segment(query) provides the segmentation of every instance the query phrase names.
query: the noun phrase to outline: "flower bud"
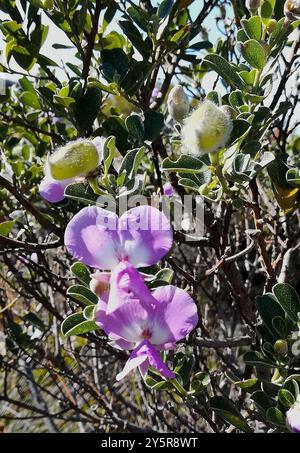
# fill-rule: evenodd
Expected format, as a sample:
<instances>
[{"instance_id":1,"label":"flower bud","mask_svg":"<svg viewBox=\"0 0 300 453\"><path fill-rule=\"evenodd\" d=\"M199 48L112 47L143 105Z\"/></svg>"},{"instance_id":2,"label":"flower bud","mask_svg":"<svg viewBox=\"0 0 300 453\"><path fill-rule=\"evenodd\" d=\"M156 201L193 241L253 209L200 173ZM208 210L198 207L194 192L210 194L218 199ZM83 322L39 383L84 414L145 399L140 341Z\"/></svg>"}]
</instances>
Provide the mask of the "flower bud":
<instances>
[{"instance_id":1,"label":"flower bud","mask_svg":"<svg viewBox=\"0 0 300 453\"><path fill-rule=\"evenodd\" d=\"M295 20L300 19L300 0L286 0L284 6L284 13L287 18L291 20Z\"/></svg>"},{"instance_id":2,"label":"flower bud","mask_svg":"<svg viewBox=\"0 0 300 453\"><path fill-rule=\"evenodd\" d=\"M52 0L42 0L42 4L45 9L53 9L54 7L54 1Z\"/></svg>"},{"instance_id":3,"label":"flower bud","mask_svg":"<svg viewBox=\"0 0 300 453\"><path fill-rule=\"evenodd\" d=\"M101 298L104 294L108 292L110 287L110 274L105 272L97 272L93 274L92 273L92 278L89 285L90 286L90 290L100 297Z\"/></svg>"},{"instance_id":4,"label":"flower bud","mask_svg":"<svg viewBox=\"0 0 300 453\"><path fill-rule=\"evenodd\" d=\"M274 351L279 355L286 355L288 351L288 345L286 341L282 339L278 340L277 340L274 345Z\"/></svg>"},{"instance_id":5,"label":"flower bud","mask_svg":"<svg viewBox=\"0 0 300 453\"><path fill-rule=\"evenodd\" d=\"M262 0L246 0L246 6L249 11L255 11L260 7L261 1Z\"/></svg>"},{"instance_id":6,"label":"flower bud","mask_svg":"<svg viewBox=\"0 0 300 453\"><path fill-rule=\"evenodd\" d=\"M41 182L39 186L39 192L42 197L46 200L51 203L57 203L63 200L64 198L64 194L65 184L61 181L57 181L51 178L45 177Z\"/></svg>"},{"instance_id":7,"label":"flower bud","mask_svg":"<svg viewBox=\"0 0 300 453\"><path fill-rule=\"evenodd\" d=\"M55 180L62 180L86 175L96 169L99 163L99 156L97 148L92 141L84 140L78 140L69 143L66 145L56 150L49 158L48 162L51 175Z\"/></svg>"},{"instance_id":8,"label":"flower bud","mask_svg":"<svg viewBox=\"0 0 300 453\"><path fill-rule=\"evenodd\" d=\"M299 395L297 400L286 413L286 425L289 430L290 431L294 433L300 433L300 402Z\"/></svg>"},{"instance_id":9,"label":"flower bud","mask_svg":"<svg viewBox=\"0 0 300 453\"><path fill-rule=\"evenodd\" d=\"M175 193L174 189L171 183L169 182L168 182L163 185L163 194L166 196L172 197Z\"/></svg>"},{"instance_id":10,"label":"flower bud","mask_svg":"<svg viewBox=\"0 0 300 453\"><path fill-rule=\"evenodd\" d=\"M223 105L225 106L220 107L221 110L228 115L231 119L235 119L237 115L237 113L235 109L228 105Z\"/></svg>"},{"instance_id":11,"label":"flower bud","mask_svg":"<svg viewBox=\"0 0 300 453\"><path fill-rule=\"evenodd\" d=\"M198 109L193 112L185 121L182 130L182 143L188 153L198 156L203 153L213 152L220 148L225 146L230 136L232 129L232 122L229 115L211 101L206 100L199 105Z\"/></svg>"},{"instance_id":12,"label":"flower bud","mask_svg":"<svg viewBox=\"0 0 300 453\"><path fill-rule=\"evenodd\" d=\"M271 33L275 30L277 25L277 21L274 19L270 19L268 23L267 28L268 32Z\"/></svg>"},{"instance_id":13,"label":"flower bud","mask_svg":"<svg viewBox=\"0 0 300 453\"><path fill-rule=\"evenodd\" d=\"M179 122L188 114L189 110L189 102L188 98L183 89L182 85L177 85L172 88L169 94L168 99L168 110L171 117L175 120Z\"/></svg>"}]
</instances>

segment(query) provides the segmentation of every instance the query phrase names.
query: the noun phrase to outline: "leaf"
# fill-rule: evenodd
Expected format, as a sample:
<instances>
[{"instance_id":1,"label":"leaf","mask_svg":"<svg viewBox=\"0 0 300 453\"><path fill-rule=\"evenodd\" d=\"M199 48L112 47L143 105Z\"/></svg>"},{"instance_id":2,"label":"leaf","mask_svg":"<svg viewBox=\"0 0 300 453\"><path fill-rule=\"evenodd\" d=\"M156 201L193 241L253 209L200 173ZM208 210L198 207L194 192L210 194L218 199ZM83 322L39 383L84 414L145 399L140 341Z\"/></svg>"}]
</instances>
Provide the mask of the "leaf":
<instances>
[{"instance_id":1,"label":"leaf","mask_svg":"<svg viewBox=\"0 0 300 453\"><path fill-rule=\"evenodd\" d=\"M169 158L164 159L162 165L162 169L166 171L173 172L190 173L201 173L207 171L208 167L205 162L195 157L186 154L182 154L177 161L173 161Z\"/></svg>"},{"instance_id":2,"label":"leaf","mask_svg":"<svg viewBox=\"0 0 300 453\"><path fill-rule=\"evenodd\" d=\"M87 89L85 94L80 97L75 106L75 117L80 130L83 132L89 131L97 117L99 111L101 106L102 98L102 94L99 88L89 86Z\"/></svg>"},{"instance_id":3,"label":"leaf","mask_svg":"<svg viewBox=\"0 0 300 453\"><path fill-rule=\"evenodd\" d=\"M178 182L178 184L184 187L198 191L197 190L199 189L200 185L195 182L195 181L188 178L181 178Z\"/></svg>"},{"instance_id":4,"label":"leaf","mask_svg":"<svg viewBox=\"0 0 300 453\"><path fill-rule=\"evenodd\" d=\"M126 180L128 180L132 178L137 172L142 159L143 159L145 153L145 149L146 148L142 147L140 148L134 149L127 152L127 153L123 159L119 172L120 176L125 170L126 174Z\"/></svg>"},{"instance_id":5,"label":"leaf","mask_svg":"<svg viewBox=\"0 0 300 453\"><path fill-rule=\"evenodd\" d=\"M243 136L248 131L251 126L246 120L241 119L237 119L232 121L233 127L229 142L231 144L232 144L237 140Z\"/></svg>"},{"instance_id":6,"label":"leaf","mask_svg":"<svg viewBox=\"0 0 300 453\"><path fill-rule=\"evenodd\" d=\"M116 146L116 139L113 135L112 137L108 137L105 142L103 147L103 151L104 171L104 175L107 177L110 168L117 151Z\"/></svg>"},{"instance_id":7,"label":"leaf","mask_svg":"<svg viewBox=\"0 0 300 453\"><path fill-rule=\"evenodd\" d=\"M278 399L282 405L288 408L290 408L295 402L296 401L294 396L291 392L286 389L280 389L278 395Z\"/></svg>"},{"instance_id":8,"label":"leaf","mask_svg":"<svg viewBox=\"0 0 300 453\"><path fill-rule=\"evenodd\" d=\"M244 80L247 85L253 85L255 81L256 71L257 70L253 69L250 71L243 71L239 72L239 74L243 80Z\"/></svg>"},{"instance_id":9,"label":"leaf","mask_svg":"<svg viewBox=\"0 0 300 453\"><path fill-rule=\"evenodd\" d=\"M90 306L85 307L83 311L83 315L86 320L94 321L93 320L95 319L97 308L97 306L93 305L88 305Z\"/></svg>"},{"instance_id":10,"label":"leaf","mask_svg":"<svg viewBox=\"0 0 300 453\"><path fill-rule=\"evenodd\" d=\"M218 55L214 54L210 54L205 57L203 61L206 63L213 69L229 84L235 86L240 89L244 89L244 81L239 75L234 67L230 64L222 57Z\"/></svg>"},{"instance_id":11,"label":"leaf","mask_svg":"<svg viewBox=\"0 0 300 453\"><path fill-rule=\"evenodd\" d=\"M202 42L198 42L190 46L189 46L187 50L193 50L197 51L205 49L209 49L213 47L213 44L209 41L200 41Z\"/></svg>"},{"instance_id":12,"label":"leaf","mask_svg":"<svg viewBox=\"0 0 300 453\"><path fill-rule=\"evenodd\" d=\"M222 418L240 430L244 432L251 433L252 431L251 429L242 416L241 416L236 407L230 400L222 396L215 396L210 399L210 405L213 410Z\"/></svg>"},{"instance_id":13,"label":"leaf","mask_svg":"<svg viewBox=\"0 0 300 453\"><path fill-rule=\"evenodd\" d=\"M273 404L271 399L267 393L261 390L257 390L259 391L255 391L251 396L252 401L253 400L255 404L262 413L265 414L267 411L272 405Z\"/></svg>"},{"instance_id":14,"label":"leaf","mask_svg":"<svg viewBox=\"0 0 300 453\"><path fill-rule=\"evenodd\" d=\"M65 197L76 200L83 203L88 205L92 204L96 204L97 206L98 195L96 195L89 185L81 183L75 183L67 186L64 193Z\"/></svg>"},{"instance_id":15,"label":"leaf","mask_svg":"<svg viewBox=\"0 0 300 453\"><path fill-rule=\"evenodd\" d=\"M241 45L241 48L242 54L245 59L251 66L260 70L262 70L264 67L266 63L266 53L262 46L256 41L252 39L250 39Z\"/></svg>"},{"instance_id":16,"label":"leaf","mask_svg":"<svg viewBox=\"0 0 300 453\"><path fill-rule=\"evenodd\" d=\"M148 58L149 57L151 52L151 48L148 40L145 40L137 28L132 22L132 21L123 20L119 22L120 27L124 33L131 42L133 45L144 58Z\"/></svg>"},{"instance_id":17,"label":"leaf","mask_svg":"<svg viewBox=\"0 0 300 453\"><path fill-rule=\"evenodd\" d=\"M38 98L36 94L31 91L25 91L20 95L20 99L23 104L33 108L36 109L41 109L41 105Z\"/></svg>"},{"instance_id":18,"label":"leaf","mask_svg":"<svg viewBox=\"0 0 300 453\"><path fill-rule=\"evenodd\" d=\"M90 289L85 286L81 285L74 285L70 287L69 287L67 291L67 295L72 297L73 298L86 305L90 305L97 304L98 302L98 296L91 291Z\"/></svg>"},{"instance_id":19,"label":"leaf","mask_svg":"<svg viewBox=\"0 0 300 453\"><path fill-rule=\"evenodd\" d=\"M206 99L211 101L217 105L219 105L219 93L216 91L212 91L207 94Z\"/></svg>"},{"instance_id":20,"label":"leaf","mask_svg":"<svg viewBox=\"0 0 300 453\"><path fill-rule=\"evenodd\" d=\"M102 126L107 135L109 136L113 135L116 139L116 145L119 151L125 151L127 150L129 145L128 140L128 132L125 126L124 122L120 117L116 116L111 116L105 120L102 124Z\"/></svg>"},{"instance_id":21,"label":"leaf","mask_svg":"<svg viewBox=\"0 0 300 453\"><path fill-rule=\"evenodd\" d=\"M266 415L267 420L277 426L281 426L279 427L285 426L285 416L279 409L275 407L272 407L267 410Z\"/></svg>"},{"instance_id":22,"label":"leaf","mask_svg":"<svg viewBox=\"0 0 300 453\"><path fill-rule=\"evenodd\" d=\"M9 221L5 221L0 223L0 235L3 236L7 237L11 231L14 226L16 222L15 220L11 220Z\"/></svg>"},{"instance_id":23,"label":"leaf","mask_svg":"<svg viewBox=\"0 0 300 453\"><path fill-rule=\"evenodd\" d=\"M273 293L277 300L279 304L285 312L286 314L292 321L297 322L299 321L298 313L300 313L300 300L296 291L293 287L286 283L278 283L272 289Z\"/></svg>"},{"instance_id":24,"label":"leaf","mask_svg":"<svg viewBox=\"0 0 300 453\"><path fill-rule=\"evenodd\" d=\"M163 127L164 123L164 117L161 113L153 111L154 110L147 110L144 115L145 116L144 125L144 138L145 140L154 141L159 135Z\"/></svg>"},{"instance_id":25,"label":"leaf","mask_svg":"<svg viewBox=\"0 0 300 453\"><path fill-rule=\"evenodd\" d=\"M266 326L270 333L275 339L279 338L278 334L276 330L273 326L273 319L277 317L284 318L284 312L278 303L275 297L271 294L268 293L261 296L256 296L256 305L258 309L260 315L265 326Z\"/></svg>"},{"instance_id":26,"label":"leaf","mask_svg":"<svg viewBox=\"0 0 300 453\"><path fill-rule=\"evenodd\" d=\"M286 181L294 187L296 187L300 189L300 174L298 169L294 168L293 169L289 169L286 174Z\"/></svg>"},{"instance_id":27,"label":"leaf","mask_svg":"<svg viewBox=\"0 0 300 453\"><path fill-rule=\"evenodd\" d=\"M108 85L106 85L99 81L99 80L92 77L89 77L88 80L88 86L92 87L96 87L103 91L108 93L111 94L117 94L117 84L113 83L111 83Z\"/></svg>"},{"instance_id":28,"label":"leaf","mask_svg":"<svg viewBox=\"0 0 300 453\"><path fill-rule=\"evenodd\" d=\"M129 68L129 59L123 49L117 48L112 49L104 49L101 53L101 57L102 61L101 68L104 78L109 82L115 82L121 84L125 77Z\"/></svg>"},{"instance_id":29,"label":"leaf","mask_svg":"<svg viewBox=\"0 0 300 453\"><path fill-rule=\"evenodd\" d=\"M158 8L157 13L158 17L163 18L165 18L170 12L174 2L173 0L163 0L160 4Z\"/></svg>"},{"instance_id":30,"label":"leaf","mask_svg":"<svg viewBox=\"0 0 300 453\"><path fill-rule=\"evenodd\" d=\"M259 352L255 351L249 351L244 354L244 359L245 363L255 366L269 368L273 368L274 364L267 359L264 355Z\"/></svg>"},{"instance_id":31,"label":"leaf","mask_svg":"<svg viewBox=\"0 0 300 453\"><path fill-rule=\"evenodd\" d=\"M277 0L262 0L262 2L259 11L263 22L266 26L268 24L269 20L272 16L274 9L276 1Z\"/></svg>"},{"instance_id":32,"label":"leaf","mask_svg":"<svg viewBox=\"0 0 300 453\"><path fill-rule=\"evenodd\" d=\"M249 19L243 19L241 20L241 24L243 27L249 39L253 39L258 41L261 39L262 29L262 25L261 20L259 16L253 16Z\"/></svg>"},{"instance_id":33,"label":"leaf","mask_svg":"<svg viewBox=\"0 0 300 453\"><path fill-rule=\"evenodd\" d=\"M90 281L91 279L90 274L86 266L80 262L73 263L70 269L71 271L84 285L89 286Z\"/></svg>"},{"instance_id":34,"label":"leaf","mask_svg":"<svg viewBox=\"0 0 300 453\"><path fill-rule=\"evenodd\" d=\"M64 320L61 326L61 331L64 336L81 335L88 332L98 329L97 325L94 321L86 320L83 315L84 314L78 313L69 316Z\"/></svg>"},{"instance_id":35,"label":"leaf","mask_svg":"<svg viewBox=\"0 0 300 453\"><path fill-rule=\"evenodd\" d=\"M244 105L245 103L243 96L243 94L240 90L236 90L232 92L231 92L229 96L229 102L232 107L238 107Z\"/></svg>"},{"instance_id":36,"label":"leaf","mask_svg":"<svg viewBox=\"0 0 300 453\"><path fill-rule=\"evenodd\" d=\"M136 114L132 114L126 118L125 123L127 129L130 135L131 135L139 141L139 143L143 142L144 136L144 125L142 120L140 116Z\"/></svg>"},{"instance_id":37,"label":"leaf","mask_svg":"<svg viewBox=\"0 0 300 453\"><path fill-rule=\"evenodd\" d=\"M150 18L149 14L145 10L140 7L136 5L133 5L128 7L127 12L128 14L135 23L143 30L147 32L149 26Z\"/></svg>"},{"instance_id":38,"label":"leaf","mask_svg":"<svg viewBox=\"0 0 300 453\"><path fill-rule=\"evenodd\" d=\"M252 379L248 379L241 381L237 381L233 383L240 388L245 390L246 389L248 390L254 387L256 388L259 382L257 378L250 378Z\"/></svg>"}]
</instances>

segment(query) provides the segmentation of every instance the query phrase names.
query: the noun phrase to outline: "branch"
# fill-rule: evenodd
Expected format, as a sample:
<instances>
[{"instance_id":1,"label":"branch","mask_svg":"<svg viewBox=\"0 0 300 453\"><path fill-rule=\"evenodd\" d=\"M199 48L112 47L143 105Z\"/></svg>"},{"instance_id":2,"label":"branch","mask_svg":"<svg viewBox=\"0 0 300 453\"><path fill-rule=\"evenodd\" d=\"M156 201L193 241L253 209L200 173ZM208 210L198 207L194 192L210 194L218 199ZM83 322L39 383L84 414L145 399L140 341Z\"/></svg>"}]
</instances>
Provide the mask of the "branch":
<instances>
[{"instance_id":1,"label":"branch","mask_svg":"<svg viewBox=\"0 0 300 453\"><path fill-rule=\"evenodd\" d=\"M14 239L3 236L0 236L0 251L2 246L6 248L4 250L6 253L10 251L16 252L20 249L22 249L33 252L50 249L57 248L63 245L63 241L64 240L60 239L56 241L45 243L38 243L24 242ZM7 250L6 247L8 247L12 250Z\"/></svg>"},{"instance_id":2,"label":"branch","mask_svg":"<svg viewBox=\"0 0 300 453\"><path fill-rule=\"evenodd\" d=\"M241 336L243 337L239 337L227 338L223 340L219 340L200 338L196 338L193 340L195 345L199 346L200 347L205 347L218 349L219 348L233 348L243 346L247 346L252 344L253 338L249 336Z\"/></svg>"},{"instance_id":3,"label":"branch","mask_svg":"<svg viewBox=\"0 0 300 453\"><path fill-rule=\"evenodd\" d=\"M89 34L87 39L88 43L83 63L82 77L84 80L84 85L83 92L85 91L87 84L87 80L89 72L95 41L98 30L99 16L100 18L101 8L101 0L96 0L95 11L92 20L92 28L90 33Z\"/></svg>"},{"instance_id":4,"label":"branch","mask_svg":"<svg viewBox=\"0 0 300 453\"><path fill-rule=\"evenodd\" d=\"M9 191L21 204L25 209L33 215L40 224L42 226L46 229L54 232L58 237L62 237L63 231L52 222L46 218L43 214L32 205L28 199L23 196L21 192L16 189L7 179L0 175L0 185Z\"/></svg>"}]
</instances>

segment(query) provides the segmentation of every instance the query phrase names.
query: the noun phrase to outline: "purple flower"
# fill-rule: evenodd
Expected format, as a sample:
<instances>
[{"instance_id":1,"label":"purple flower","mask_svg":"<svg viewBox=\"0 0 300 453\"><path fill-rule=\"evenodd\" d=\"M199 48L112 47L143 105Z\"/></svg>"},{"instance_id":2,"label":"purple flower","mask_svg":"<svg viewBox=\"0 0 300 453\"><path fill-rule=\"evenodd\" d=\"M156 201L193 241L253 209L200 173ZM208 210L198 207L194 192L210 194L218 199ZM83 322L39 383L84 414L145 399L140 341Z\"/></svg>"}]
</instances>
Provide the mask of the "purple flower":
<instances>
[{"instance_id":1,"label":"purple flower","mask_svg":"<svg viewBox=\"0 0 300 453\"><path fill-rule=\"evenodd\" d=\"M64 193L66 186L77 181L78 182L82 180L82 177L78 177L61 180L57 180L52 177L49 166L48 159L45 165L45 176L42 180L39 186L39 192L42 197L47 201L51 203L58 203L64 199ZM103 137L97 137L92 140L94 144L97 149L99 157L99 164L102 160L103 156L103 147L105 140Z\"/></svg>"},{"instance_id":2,"label":"purple flower","mask_svg":"<svg viewBox=\"0 0 300 453\"><path fill-rule=\"evenodd\" d=\"M291 432L296 433L300 433L300 399L299 396L297 400L293 405L286 413L286 423L287 427Z\"/></svg>"},{"instance_id":3,"label":"purple flower","mask_svg":"<svg viewBox=\"0 0 300 453\"><path fill-rule=\"evenodd\" d=\"M169 182L168 182L163 185L163 194L170 197L174 195L175 193L174 189L171 183Z\"/></svg>"},{"instance_id":4,"label":"purple flower","mask_svg":"<svg viewBox=\"0 0 300 453\"><path fill-rule=\"evenodd\" d=\"M127 261L136 267L150 266L157 263L170 249L172 245L173 237L170 223L164 214L154 207L146 206L139 206L127 211L119 218L116 214L95 206L84 208L74 216L67 226L65 233L65 244L70 254L86 264L95 268L105 270L112 270L121 262Z\"/></svg>"},{"instance_id":5,"label":"purple flower","mask_svg":"<svg viewBox=\"0 0 300 453\"><path fill-rule=\"evenodd\" d=\"M158 97L159 91L159 89L158 88L154 88L152 91L151 95L150 102L151 103L155 102L157 97Z\"/></svg>"},{"instance_id":6,"label":"purple flower","mask_svg":"<svg viewBox=\"0 0 300 453\"><path fill-rule=\"evenodd\" d=\"M111 280L111 288L109 297L100 298L97 310L96 321L109 337L111 341L111 345L119 349L132 350L130 357L121 373L117 375L117 380L123 379L134 368L139 367L142 375L146 374L150 365L167 378L175 378L174 373L167 368L158 351L173 349L177 341L181 340L196 327L198 321L197 308L192 298L183 290L171 285L160 287L151 293L140 275L130 263L120 263L113 273ZM109 309L109 304L113 305L113 310Z\"/></svg>"},{"instance_id":7,"label":"purple flower","mask_svg":"<svg viewBox=\"0 0 300 453\"><path fill-rule=\"evenodd\" d=\"M65 187L73 180L63 180L59 181L52 178L48 176L45 176L41 182L39 186L39 192L42 197L47 201L51 203L56 203L62 201L64 198L64 191Z\"/></svg>"}]
</instances>

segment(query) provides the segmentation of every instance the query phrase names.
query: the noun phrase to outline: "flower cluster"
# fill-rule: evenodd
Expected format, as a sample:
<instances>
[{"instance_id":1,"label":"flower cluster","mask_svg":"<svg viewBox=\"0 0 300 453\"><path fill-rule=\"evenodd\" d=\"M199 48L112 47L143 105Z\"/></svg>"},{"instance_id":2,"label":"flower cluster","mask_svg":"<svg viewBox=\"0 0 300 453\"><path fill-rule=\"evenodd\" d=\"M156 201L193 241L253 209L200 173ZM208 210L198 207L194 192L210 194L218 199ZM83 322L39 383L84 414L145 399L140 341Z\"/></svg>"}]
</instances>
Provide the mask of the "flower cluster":
<instances>
[{"instance_id":1,"label":"flower cluster","mask_svg":"<svg viewBox=\"0 0 300 453\"><path fill-rule=\"evenodd\" d=\"M150 366L158 370L165 378L175 378L174 372L170 371L160 356L159 351L174 349L176 342L182 339L196 327L198 321L197 308L192 298L183 290L171 285L162 286L151 292L148 288L142 275L137 269L153 265L169 252L172 246L173 238L170 222L162 212L152 206L141 206L130 209L119 218L116 214L95 206L83 209L72 218L65 231L65 244L71 255L88 265L99 270L93 276L91 287L99 297L99 301L96 314L96 322L108 336L113 347L132 351L123 371L117 377L118 381L138 366L143 376Z\"/></svg>"}]
</instances>

